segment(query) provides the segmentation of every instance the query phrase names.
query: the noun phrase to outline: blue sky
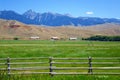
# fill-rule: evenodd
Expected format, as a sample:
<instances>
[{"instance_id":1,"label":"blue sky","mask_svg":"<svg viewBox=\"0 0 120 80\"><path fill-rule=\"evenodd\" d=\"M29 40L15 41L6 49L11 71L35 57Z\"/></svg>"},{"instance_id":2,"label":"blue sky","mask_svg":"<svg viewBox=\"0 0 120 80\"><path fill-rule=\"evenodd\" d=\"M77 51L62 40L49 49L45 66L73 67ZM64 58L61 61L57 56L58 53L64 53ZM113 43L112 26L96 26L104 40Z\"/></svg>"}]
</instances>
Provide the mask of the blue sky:
<instances>
[{"instance_id":1,"label":"blue sky","mask_svg":"<svg viewBox=\"0 0 120 80\"><path fill-rule=\"evenodd\" d=\"M21 14L30 9L32 9L32 10L40 13L49 12L64 14L67 14L68 13L75 17L80 17L78 16L85 17L94 17L111 18L119 18L120 20L120 0L0 0L0 11L3 10L12 10L16 11L16 12Z\"/></svg>"}]
</instances>

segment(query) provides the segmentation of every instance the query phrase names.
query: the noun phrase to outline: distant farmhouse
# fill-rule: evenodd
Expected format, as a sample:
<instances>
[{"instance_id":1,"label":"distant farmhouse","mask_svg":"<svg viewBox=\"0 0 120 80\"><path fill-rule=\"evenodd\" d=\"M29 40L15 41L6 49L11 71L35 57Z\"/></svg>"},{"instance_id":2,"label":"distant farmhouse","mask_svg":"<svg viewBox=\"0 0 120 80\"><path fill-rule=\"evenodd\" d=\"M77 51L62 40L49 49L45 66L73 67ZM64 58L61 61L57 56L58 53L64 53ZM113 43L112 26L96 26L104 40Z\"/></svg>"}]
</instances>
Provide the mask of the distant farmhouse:
<instances>
[{"instance_id":1,"label":"distant farmhouse","mask_svg":"<svg viewBox=\"0 0 120 80\"><path fill-rule=\"evenodd\" d=\"M51 37L51 40L59 40L61 38L57 37Z\"/></svg>"},{"instance_id":2,"label":"distant farmhouse","mask_svg":"<svg viewBox=\"0 0 120 80\"><path fill-rule=\"evenodd\" d=\"M69 40L77 40L77 37L70 37Z\"/></svg>"},{"instance_id":3,"label":"distant farmhouse","mask_svg":"<svg viewBox=\"0 0 120 80\"><path fill-rule=\"evenodd\" d=\"M38 36L31 36L30 39L35 40L37 40L41 38Z\"/></svg>"}]
</instances>

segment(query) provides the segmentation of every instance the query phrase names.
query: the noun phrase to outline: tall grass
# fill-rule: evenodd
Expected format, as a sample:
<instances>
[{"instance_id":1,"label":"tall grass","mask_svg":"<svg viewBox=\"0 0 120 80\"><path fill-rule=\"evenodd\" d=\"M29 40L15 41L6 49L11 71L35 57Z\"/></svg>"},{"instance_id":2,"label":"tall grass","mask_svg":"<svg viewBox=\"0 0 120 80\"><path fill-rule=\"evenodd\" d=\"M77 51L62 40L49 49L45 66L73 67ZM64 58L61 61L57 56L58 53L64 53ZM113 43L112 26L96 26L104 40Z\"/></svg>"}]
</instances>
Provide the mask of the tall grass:
<instances>
[{"instance_id":1,"label":"tall grass","mask_svg":"<svg viewBox=\"0 0 120 80\"><path fill-rule=\"evenodd\" d=\"M120 80L120 77L118 76L103 75L56 75L52 77L51 76L42 74L38 75L32 75L34 74L30 75L10 75L12 76L5 75L1 75L0 73L0 80Z\"/></svg>"}]
</instances>

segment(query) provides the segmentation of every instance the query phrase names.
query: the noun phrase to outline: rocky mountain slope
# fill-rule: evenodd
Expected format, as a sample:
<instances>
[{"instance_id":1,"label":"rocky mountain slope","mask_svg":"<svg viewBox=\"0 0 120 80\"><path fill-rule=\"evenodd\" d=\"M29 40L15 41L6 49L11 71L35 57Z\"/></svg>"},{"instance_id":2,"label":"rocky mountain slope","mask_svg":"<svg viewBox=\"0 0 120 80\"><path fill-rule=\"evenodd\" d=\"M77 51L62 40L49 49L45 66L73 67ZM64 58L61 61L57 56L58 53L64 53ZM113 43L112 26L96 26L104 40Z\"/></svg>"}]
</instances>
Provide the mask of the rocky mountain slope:
<instances>
[{"instance_id":1,"label":"rocky mountain slope","mask_svg":"<svg viewBox=\"0 0 120 80\"><path fill-rule=\"evenodd\" d=\"M3 38L12 38L16 37L25 38L29 39L31 36L39 36L41 40L42 39L49 39L54 36L56 36L62 38L77 37L79 38L84 37L88 37L94 35L107 35L111 36L116 35L120 35L120 25L118 24L111 24L109 23L100 25L85 27L77 26L79 27L71 26L66 26L62 27L64 26L56 27L46 27L42 26L28 25L22 23L14 20L6 20L0 19L0 36L1 40Z\"/></svg>"}]
</instances>

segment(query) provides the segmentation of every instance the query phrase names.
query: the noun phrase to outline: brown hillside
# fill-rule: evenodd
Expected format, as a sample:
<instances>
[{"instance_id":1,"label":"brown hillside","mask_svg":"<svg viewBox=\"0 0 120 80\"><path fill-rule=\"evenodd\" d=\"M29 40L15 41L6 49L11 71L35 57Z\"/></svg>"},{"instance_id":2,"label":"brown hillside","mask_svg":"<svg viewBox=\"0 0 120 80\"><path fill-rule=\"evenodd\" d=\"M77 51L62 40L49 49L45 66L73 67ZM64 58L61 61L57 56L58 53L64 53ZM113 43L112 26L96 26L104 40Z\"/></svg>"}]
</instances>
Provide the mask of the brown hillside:
<instances>
[{"instance_id":1,"label":"brown hillside","mask_svg":"<svg viewBox=\"0 0 120 80\"><path fill-rule=\"evenodd\" d=\"M97 26L84 27L84 29L91 30L92 31L96 31L100 33L100 34L112 36L115 35L120 35L120 25L118 24L114 24L106 23L108 24L96 25Z\"/></svg>"},{"instance_id":2,"label":"brown hillside","mask_svg":"<svg viewBox=\"0 0 120 80\"><path fill-rule=\"evenodd\" d=\"M76 27L72 26L58 27L45 27L41 26L29 25L24 24L14 20L4 20L0 19L0 38L12 38L16 37L25 38L27 39L31 37L32 36L39 36L41 40L42 39L49 39L53 36L57 36L61 38L76 37L88 37L94 35L111 35L109 36L116 35L120 35L120 25L116 24L106 24L93 26L87 27Z\"/></svg>"}]
</instances>

